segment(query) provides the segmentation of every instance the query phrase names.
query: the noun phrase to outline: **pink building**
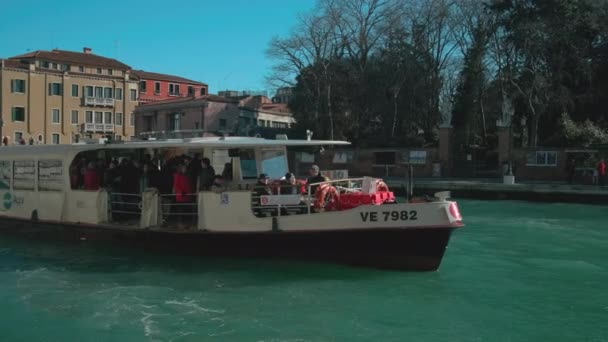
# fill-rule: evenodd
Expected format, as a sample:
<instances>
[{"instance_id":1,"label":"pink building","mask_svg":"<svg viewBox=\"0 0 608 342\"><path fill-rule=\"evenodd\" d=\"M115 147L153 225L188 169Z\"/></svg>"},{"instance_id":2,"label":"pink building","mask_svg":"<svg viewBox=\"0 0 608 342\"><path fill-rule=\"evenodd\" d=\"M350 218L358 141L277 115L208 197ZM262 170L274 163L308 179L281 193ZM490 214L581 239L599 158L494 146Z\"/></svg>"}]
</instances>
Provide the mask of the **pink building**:
<instances>
[{"instance_id":1,"label":"pink building","mask_svg":"<svg viewBox=\"0 0 608 342\"><path fill-rule=\"evenodd\" d=\"M139 105L136 109L136 137L141 138L180 138L197 137L209 135L220 135L224 133L234 133L241 123L239 101L213 95L198 96L179 98Z\"/></svg>"},{"instance_id":2,"label":"pink building","mask_svg":"<svg viewBox=\"0 0 608 342\"><path fill-rule=\"evenodd\" d=\"M208 94L208 85L204 83L176 76L150 72L139 70L132 70L132 75L139 79L139 91L138 102L142 104L161 101L178 97L183 97L204 96Z\"/></svg>"}]
</instances>

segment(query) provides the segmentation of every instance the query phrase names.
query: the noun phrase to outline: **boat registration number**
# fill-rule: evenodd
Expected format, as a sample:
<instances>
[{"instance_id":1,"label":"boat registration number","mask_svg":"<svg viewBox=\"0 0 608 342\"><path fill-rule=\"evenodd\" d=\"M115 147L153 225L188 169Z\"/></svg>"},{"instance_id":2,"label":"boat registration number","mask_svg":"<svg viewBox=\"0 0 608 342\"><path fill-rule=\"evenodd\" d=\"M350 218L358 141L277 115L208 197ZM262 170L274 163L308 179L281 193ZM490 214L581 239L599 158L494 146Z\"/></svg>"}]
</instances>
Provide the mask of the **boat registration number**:
<instances>
[{"instance_id":1,"label":"boat registration number","mask_svg":"<svg viewBox=\"0 0 608 342\"><path fill-rule=\"evenodd\" d=\"M394 211L372 212L361 212L360 215L362 222L397 221L409 221L417 220L417 210L412 210L408 211L404 210L402 211Z\"/></svg>"}]
</instances>

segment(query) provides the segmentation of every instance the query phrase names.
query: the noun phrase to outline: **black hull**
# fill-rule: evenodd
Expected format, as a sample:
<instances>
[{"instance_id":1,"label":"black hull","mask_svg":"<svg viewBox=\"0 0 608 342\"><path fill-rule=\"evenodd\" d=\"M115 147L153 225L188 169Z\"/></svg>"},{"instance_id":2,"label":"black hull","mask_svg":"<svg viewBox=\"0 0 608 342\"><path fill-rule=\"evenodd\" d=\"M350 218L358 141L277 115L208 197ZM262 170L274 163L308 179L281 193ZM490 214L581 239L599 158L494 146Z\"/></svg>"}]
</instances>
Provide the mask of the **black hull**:
<instances>
[{"instance_id":1,"label":"black hull","mask_svg":"<svg viewBox=\"0 0 608 342\"><path fill-rule=\"evenodd\" d=\"M294 259L309 261L323 261L386 269L420 271L434 271L439 267L449 240L453 227L398 229L377 229L337 231L283 232L244 233L177 232L118 228L110 227L36 222L4 218L0 218L0 232L15 234L29 238L52 239L93 242L110 242L130 248L138 248L179 254L221 257L274 258Z\"/></svg>"}]
</instances>

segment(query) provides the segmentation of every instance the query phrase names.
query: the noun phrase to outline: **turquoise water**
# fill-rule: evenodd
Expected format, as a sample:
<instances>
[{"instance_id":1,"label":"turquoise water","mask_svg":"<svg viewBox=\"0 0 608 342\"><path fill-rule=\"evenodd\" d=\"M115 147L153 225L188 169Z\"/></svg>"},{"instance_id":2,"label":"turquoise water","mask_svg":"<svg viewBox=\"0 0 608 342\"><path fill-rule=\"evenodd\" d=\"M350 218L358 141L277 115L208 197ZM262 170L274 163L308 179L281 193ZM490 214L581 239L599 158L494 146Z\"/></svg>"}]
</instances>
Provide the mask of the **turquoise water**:
<instances>
[{"instance_id":1,"label":"turquoise water","mask_svg":"<svg viewBox=\"0 0 608 342\"><path fill-rule=\"evenodd\" d=\"M455 232L440 270L432 273L403 273L318 264L255 260L195 259L157 255L98 246L34 242L0 236L0 341L407 341L608 341L608 207L545 203L461 201L460 206L468 227Z\"/></svg>"}]
</instances>

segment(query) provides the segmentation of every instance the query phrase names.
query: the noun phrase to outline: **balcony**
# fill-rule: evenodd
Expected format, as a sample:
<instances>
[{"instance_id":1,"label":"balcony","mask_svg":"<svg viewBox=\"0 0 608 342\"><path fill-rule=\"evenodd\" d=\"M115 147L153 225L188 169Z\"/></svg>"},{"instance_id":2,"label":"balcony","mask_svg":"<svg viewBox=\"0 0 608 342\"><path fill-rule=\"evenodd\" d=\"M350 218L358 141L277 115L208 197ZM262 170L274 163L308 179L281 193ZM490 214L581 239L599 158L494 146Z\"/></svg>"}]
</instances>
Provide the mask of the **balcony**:
<instances>
[{"instance_id":1,"label":"balcony","mask_svg":"<svg viewBox=\"0 0 608 342\"><path fill-rule=\"evenodd\" d=\"M113 107L115 103L113 98L109 98L91 97L88 96L84 97L84 105L87 106L102 106Z\"/></svg>"},{"instance_id":2,"label":"balcony","mask_svg":"<svg viewBox=\"0 0 608 342\"><path fill-rule=\"evenodd\" d=\"M103 132L101 133L108 132L113 132L114 130L114 124L94 123L85 123L84 126L84 132Z\"/></svg>"}]
</instances>

